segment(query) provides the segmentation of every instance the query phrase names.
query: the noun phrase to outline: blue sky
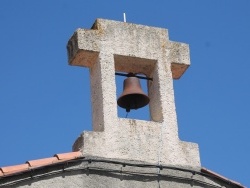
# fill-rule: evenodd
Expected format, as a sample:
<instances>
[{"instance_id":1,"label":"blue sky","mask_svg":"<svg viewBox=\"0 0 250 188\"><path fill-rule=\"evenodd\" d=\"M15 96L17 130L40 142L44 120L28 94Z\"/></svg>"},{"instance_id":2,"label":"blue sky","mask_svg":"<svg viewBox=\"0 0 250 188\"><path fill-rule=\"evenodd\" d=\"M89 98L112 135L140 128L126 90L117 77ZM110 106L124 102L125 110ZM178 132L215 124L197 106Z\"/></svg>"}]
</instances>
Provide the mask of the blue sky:
<instances>
[{"instance_id":1,"label":"blue sky","mask_svg":"<svg viewBox=\"0 0 250 188\"><path fill-rule=\"evenodd\" d=\"M90 28L96 18L102 18L123 21L123 11L127 16L127 22L165 28L169 30L170 40L181 42L190 44L191 66L180 80L174 81L175 95L180 139L187 141L199 143L202 166L212 170L250 187L250 147L250 125L249 121L250 113L250 14L250 0L238 0L168 0L144 1L84 0L37 1L25 0L1 0L0 5L0 120L1 135L0 144L0 166L13 165L23 163L28 160L50 157L56 153L69 152L74 141L83 130L91 130L91 111L89 77L89 71L83 68L68 66L67 59L66 45L69 38L77 28ZM147 118L143 110L137 116Z\"/></svg>"}]
</instances>

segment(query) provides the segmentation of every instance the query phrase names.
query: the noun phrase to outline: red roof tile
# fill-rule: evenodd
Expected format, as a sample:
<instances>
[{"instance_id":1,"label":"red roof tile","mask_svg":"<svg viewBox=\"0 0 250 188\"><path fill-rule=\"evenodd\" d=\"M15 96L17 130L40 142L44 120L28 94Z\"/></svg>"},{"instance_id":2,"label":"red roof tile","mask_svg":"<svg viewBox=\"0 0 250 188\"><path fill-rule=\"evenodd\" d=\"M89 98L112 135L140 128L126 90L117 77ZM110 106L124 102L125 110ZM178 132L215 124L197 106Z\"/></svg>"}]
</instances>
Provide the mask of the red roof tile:
<instances>
[{"instance_id":1,"label":"red roof tile","mask_svg":"<svg viewBox=\"0 0 250 188\"><path fill-rule=\"evenodd\" d=\"M207 169L203 167L202 166L201 172L209 174L220 179L231 183L243 188L247 188L246 187L235 181L231 180L230 180L227 178L219 174Z\"/></svg>"},{"instance_id":2,"label":"red roof tile","mask_svg":"<svg viewBox=\"0 0 250 188\"><path fill-rule=\"evenodd\" d=\"M77 151L79 152L77 152L63 153L54 155L54 157L57 157L59 161L60 160L64 160L77 158L82 156L81 152Z\"/></svg>"},{"instance_id":3,"label":"red roof tile","mask_svg":"<svg viewBox=\"0 0 250 188\"><path fill-rule=\"evenodd\" d=\"M32 160L25 162L28 164L29 164L30 167L36 167L52 164L58 162L58 161L57 157L52 157L50 158L45 158L36 160Z\"/></svg>"},{"instance_id":4,"label":"red roof tile","mask_svg":"<svg viewBox=\"0 0 250 188\"><path fill-rule=\"evenodd\" d=\"M21 165L17 165L5 167L0 168L1 172L2 170L3 176L12 174L17 173L23 171L25 171L29 169L29 165L27 164L19 164Z\"/></svg>"},{"instance_id":5,"label":"red roof tile","mask_svg":"<svg viewBox=\"0 0 250 188\"><path fill-rule=\"evenodd\" d=\"M32 169L49 165L62 162L63 161L67 161L81 157L82 157L82 153L78 151L79 152L72 152L59 154L55 154L54 157L40 159L36 160L32 160L28 161L24 164L16 165L12 166L2 167L0 169L0 177L8 176L13 175L17 173L23 172Z\"/></svg>"}]
</instances>

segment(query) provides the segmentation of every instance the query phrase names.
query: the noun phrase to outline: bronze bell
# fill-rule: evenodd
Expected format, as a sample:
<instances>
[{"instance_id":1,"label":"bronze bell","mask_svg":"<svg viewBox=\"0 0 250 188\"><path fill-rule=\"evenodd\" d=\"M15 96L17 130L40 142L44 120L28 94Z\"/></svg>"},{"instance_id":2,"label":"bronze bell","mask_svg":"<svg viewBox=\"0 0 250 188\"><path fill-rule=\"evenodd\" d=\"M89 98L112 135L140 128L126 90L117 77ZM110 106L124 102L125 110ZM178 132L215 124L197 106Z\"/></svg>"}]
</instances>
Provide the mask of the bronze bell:
<instances>
[{"instance_id":1,"label":"bronze bell","mask_svg":"<svg viewBox=\"0 0 250 188\"><path fill-rule=\"evenodd\" d=\"M139 79L133 75L125 79L123 83L123 92L119 98L118 97L117 103L120 107L126 109L127 112L131 111L129 110L132 109L136 109L141 108L145 106L149 103L150 99L149 98L143 91L141 87Z\"/></svg>"}]
</instances>

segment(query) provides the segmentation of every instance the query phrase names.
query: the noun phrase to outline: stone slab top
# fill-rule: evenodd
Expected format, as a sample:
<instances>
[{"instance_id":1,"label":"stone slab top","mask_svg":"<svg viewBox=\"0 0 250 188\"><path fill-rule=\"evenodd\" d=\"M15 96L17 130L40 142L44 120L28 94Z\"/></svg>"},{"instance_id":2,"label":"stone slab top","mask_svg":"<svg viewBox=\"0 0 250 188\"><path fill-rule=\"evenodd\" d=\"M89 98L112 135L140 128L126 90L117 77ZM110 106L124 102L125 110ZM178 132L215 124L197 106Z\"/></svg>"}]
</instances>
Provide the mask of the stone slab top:
<instances>
[{"instance_id":1,"label":"stone slab top","mask_svg":"<svg viewBox=\"0 0 250 188\"><path fill-rule=\"evenodd\" d=\"M124 56L133 58L145 58L149 60L155 60L159 59L158 55L168 56L169 62L170 60L173 79L179 79L184 73L190 65L189 48L188 44L173 41L169 40L168 30L164 28L154 27L130 23L103 19L96 19L91 29L77 29L67 44L68 56L68 61L70 65L88 67L92 67L92 62L96 61L100 52L105 50L116 55ZM117 70L119 70L120 66L116 66ZM106 48L103 48L104 44Z\"/></svg>"}]
</instances>

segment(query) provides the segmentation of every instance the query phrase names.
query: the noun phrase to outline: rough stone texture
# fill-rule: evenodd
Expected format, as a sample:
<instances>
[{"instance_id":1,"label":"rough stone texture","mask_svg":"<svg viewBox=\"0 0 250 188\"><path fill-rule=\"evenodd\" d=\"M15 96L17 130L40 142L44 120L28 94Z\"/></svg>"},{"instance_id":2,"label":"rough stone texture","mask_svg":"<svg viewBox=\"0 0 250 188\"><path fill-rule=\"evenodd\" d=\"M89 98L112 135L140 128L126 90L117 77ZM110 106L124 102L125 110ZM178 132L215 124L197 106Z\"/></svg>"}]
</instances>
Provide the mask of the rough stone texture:
<instances>
[{"instance_id":1,"label":"rough stone texture","mask_svg":"<svg viewBox=\"0 0 250 188\"><path fill-rule=\"evenodd\" d=\"M70 39L67 46L68 52L69 64L78 66L89 67L91 78L92 112L93 132L86 132L82 133L73 146L73 150L81 150L85 156L96 156L100 157L143 161L146 162L189 167L200 169L199 149L197 144L180 141L178 137L178 131L173 88L173 78L176 79L180 78L190 64L189 55L189 48L187 44L170 41L168 37L168 31L164 29L108 20L97 19L91 30L85 29L78 29ZM115 71L126 72L141 73L154 79L148 82L148 93L150 100L149 106L150 108L151 121L145 121L133 119L127 119L119 118L117 114Z\"/></svg>"},{"instance_id":2,"label":"rough stone texture","mask_svg":"<svg viewBox=\"0 0 250 188\"><path fill-rule=\"evenodd\" d=\"M112 188L110 187L118 188L157 188L161 187L176 188L201 188L208 187L219 188L223 187L232 188L241 186L234 185L229 182L224 181L197 173L190 171L184 171L180 169L173 169L166 168L160 169L156 167L152 167L144 166L140 163L141 166L131 166L112 162L106 159L108 162L95 162L94 160L90 163L87 161L77 161L72 163L57 165L35 170L31 172L27 172L19 175L6 178L0 182L0 187L11 188L19 187L24 188L45 188L49 187L58 188L76 188L80 187L97 188ZM134 165L139 164L135 161L122 161Z\"/></svg>"}]
</instances>

